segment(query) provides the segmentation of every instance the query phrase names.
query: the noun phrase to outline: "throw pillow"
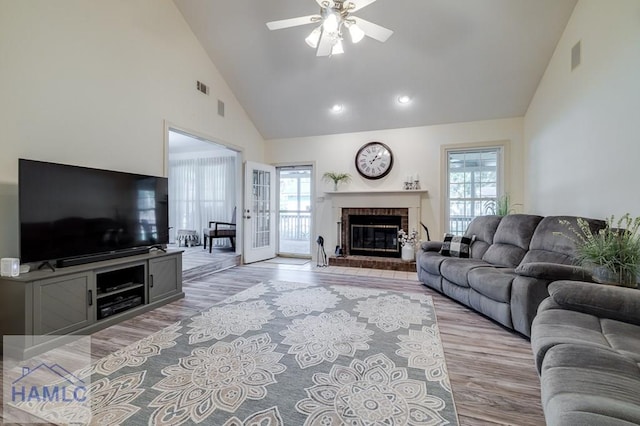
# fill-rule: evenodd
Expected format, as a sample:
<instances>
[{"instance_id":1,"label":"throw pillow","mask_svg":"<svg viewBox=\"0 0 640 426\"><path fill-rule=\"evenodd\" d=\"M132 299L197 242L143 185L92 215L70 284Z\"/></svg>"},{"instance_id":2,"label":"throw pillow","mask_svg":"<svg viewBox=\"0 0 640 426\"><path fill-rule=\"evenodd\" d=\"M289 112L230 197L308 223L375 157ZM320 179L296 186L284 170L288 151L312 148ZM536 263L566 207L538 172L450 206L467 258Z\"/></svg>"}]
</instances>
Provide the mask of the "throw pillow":
<instances>
[{"instance_id":1,"label":"throw pillow","mask_svg":"<svg viewBox=\"0 0 640 426\"><path fill-rule=\"evenodd\" d=\"M471 237L461 236L455 236L451 234L445 234L442 246L440 252L443 256L463 258L471 258L471 245L475 239L475 234Z\"/></svg>"}]
</instances>

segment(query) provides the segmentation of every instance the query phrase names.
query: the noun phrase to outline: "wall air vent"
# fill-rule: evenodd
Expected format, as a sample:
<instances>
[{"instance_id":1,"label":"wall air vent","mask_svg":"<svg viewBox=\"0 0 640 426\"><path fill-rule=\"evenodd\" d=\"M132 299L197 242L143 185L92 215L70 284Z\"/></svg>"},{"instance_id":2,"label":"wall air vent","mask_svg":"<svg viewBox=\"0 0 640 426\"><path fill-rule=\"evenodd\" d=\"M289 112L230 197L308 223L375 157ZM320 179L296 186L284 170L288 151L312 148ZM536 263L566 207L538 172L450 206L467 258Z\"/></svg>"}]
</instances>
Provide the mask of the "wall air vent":
<instances>
[{"instance_id":1,"label":"wall air vent","mask_svg":"<svg viewBox=\"0 0 640 426\"><path fill-rule=\"evenodd\" d=\"M572 71L581 64L581 43L579 40L573 47L571 50L571 69Z\"/></svg>"},{"instance_id":2,"label":"wall air vent","mask_svg":"<svg viewBox=\"0 0 640 426\"><path fill-rule=\"evenodd\" d=\"M218 101L218 115L222 117L224 117L225 113L225 105L223 101L219 100Z\"/></svg>"},{"instance_id":3,"label":"wall air vent","mask_svg":"<svg viewBox=\"0 0 640 426\"><path fill-rule=\"evenodd\" d=\"M197 81L197 90L207 95L209 94L209 87L203 83L199 81Z\"/></svg>"}]
</instances>

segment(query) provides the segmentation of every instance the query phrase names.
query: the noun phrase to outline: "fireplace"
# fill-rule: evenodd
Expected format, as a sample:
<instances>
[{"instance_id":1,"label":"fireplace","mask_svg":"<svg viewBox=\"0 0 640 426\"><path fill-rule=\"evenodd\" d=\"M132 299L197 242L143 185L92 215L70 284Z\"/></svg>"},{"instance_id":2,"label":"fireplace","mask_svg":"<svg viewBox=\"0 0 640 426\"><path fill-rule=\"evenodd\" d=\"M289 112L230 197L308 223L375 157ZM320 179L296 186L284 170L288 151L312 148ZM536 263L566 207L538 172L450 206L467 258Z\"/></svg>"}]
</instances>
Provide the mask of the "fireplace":
<instances>
[{"instance_id":1,"label":"fireplace","mask_svg":"<svg viewBox=\"0 0 640 426\"><path fill-rule=\"evenodd\" d=\"M388 216L360 215L352 215L349 219L350 242L349 253L353 255L363 255L389 257L400 257L397 234L401 227L401 216L392 215Z\"/></svg>"},{"instance_id":2,"label":"fireplace","mask_svg":"<svg viewBox=\"0 0 640 426\"><path fill-rule=\"evenodd\" d=\"M342 224L341 235L345 255L359 255L398 258L401 256L397 236L399 229L407 230L408 222L408 208L342 208Z\"/></svg>"}]
</instances>

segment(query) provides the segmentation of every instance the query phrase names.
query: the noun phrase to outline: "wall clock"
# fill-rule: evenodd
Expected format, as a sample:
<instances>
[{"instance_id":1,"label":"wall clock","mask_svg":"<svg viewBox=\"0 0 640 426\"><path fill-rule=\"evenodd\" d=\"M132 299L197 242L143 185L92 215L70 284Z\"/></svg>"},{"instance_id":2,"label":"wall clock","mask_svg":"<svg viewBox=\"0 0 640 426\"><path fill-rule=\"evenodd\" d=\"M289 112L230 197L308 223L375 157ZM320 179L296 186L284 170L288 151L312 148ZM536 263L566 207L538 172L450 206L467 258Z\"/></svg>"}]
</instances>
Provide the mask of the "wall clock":
<instances>
[{"instance_id":1,"label":"wall clock","mask_svg":"<svg viewBox=\"0 0 640 426\"><path fill-rule=\"evenodd\" d=\"M355 157L355 165L359 174L365 178L370 179L379 179L384 177L390 172L393 165L393 155L388 146L380 142L369 142L362 146L358 151Z\"/></svg>"}]
</instances>

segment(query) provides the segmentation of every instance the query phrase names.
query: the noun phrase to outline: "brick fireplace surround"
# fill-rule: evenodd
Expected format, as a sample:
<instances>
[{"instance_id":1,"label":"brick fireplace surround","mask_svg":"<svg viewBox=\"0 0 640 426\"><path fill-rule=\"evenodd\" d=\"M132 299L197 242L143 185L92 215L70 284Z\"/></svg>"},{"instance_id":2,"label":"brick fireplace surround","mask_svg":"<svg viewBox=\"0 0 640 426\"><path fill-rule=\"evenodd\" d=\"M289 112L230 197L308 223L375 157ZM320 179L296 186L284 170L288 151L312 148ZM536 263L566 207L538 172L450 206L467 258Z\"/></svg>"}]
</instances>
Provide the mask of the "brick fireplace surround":
<instances>
[{"instance_id":1,"label":"brick fireplace surround","mask_svg":"<svg viewBox=\"0 0 640 426\"><path fill-rule=\"evenodd\" d=\"M401 216L401 229L408 230L408 208L343 208L342 211L341 221L342 225L341 230L341 237L342 245L345 251L345 255L348 256L351 254L350 249L351 245L350 216L356 215L365 216Z\"/></svg>"},{"instance_id":2,"label":"brick fireplace surround","mask_svg":"<svg viewBox=\"0 0 640 426\"><path fill-rule=\"evenodd\" d=\"M392 191L382 192L370 191L362 192L336 192L330 193L336 222L341 222L341 236L342 246L345 251L345 256L339 258L334 255L329 257L329 265L368 268L412 272L416 272L416 263L403 261L399 258L387 257L351 255L349 251L350 244L349 215L401 216L401 228L407 231L414 229L418 230L419 222L421 197L427 191Z\"/></svg>"}]
</instances>

